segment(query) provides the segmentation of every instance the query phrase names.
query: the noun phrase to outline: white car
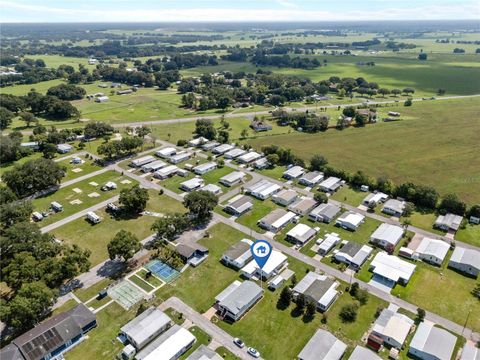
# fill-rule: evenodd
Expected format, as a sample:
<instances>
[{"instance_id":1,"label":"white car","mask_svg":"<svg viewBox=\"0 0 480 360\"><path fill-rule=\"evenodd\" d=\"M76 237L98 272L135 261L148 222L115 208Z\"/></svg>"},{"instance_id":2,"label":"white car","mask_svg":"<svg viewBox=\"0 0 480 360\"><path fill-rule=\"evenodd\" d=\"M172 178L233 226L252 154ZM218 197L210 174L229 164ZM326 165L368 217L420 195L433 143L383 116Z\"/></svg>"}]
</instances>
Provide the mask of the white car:
<instances>
[{"instance_id":1,"label":"white car","mask_svg":"<svg viewBox=\"0 0 480 360\"><path fill-rule=\"evenodd\" d=\"M234 338L233 343L239 347L240 348L244 348L245 344L242 340L238 338Z\"/></svg>"},{"instance_id":2,"label":"white car","mask_svg":"<svg viewBox=\"0 0 480 360\"><path fill-rule=\"evenodd\" d=\"M255 358L259 358L260 357L260 353L255 349L251 347L250 347L247 349L247 353L253 357Z\"/></svg>"}]
</instances>

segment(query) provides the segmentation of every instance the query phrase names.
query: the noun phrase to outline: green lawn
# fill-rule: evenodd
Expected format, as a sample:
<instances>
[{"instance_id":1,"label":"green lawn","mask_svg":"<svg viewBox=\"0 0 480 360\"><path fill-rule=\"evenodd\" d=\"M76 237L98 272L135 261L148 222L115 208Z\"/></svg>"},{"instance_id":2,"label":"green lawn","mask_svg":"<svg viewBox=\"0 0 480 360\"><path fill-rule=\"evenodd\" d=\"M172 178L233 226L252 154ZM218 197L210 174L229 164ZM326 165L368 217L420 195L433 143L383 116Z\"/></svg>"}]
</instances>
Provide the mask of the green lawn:
<instances>
[{"instance_id":1,"label":"green lawn","mask_svg":"<svg viewBox=\"0 0 480 360\"><path fill-rule=\"evenodd\" d=\"M74 291L74 294L83 302L85 302L89 300L93 297L97 295L101 290L105 288L112 283L113 283L113 280L108 278L104 278L106 279L103 279L97 283L87 288L81 288L77 290Z\"/></svg>"},{"instance_id":2,"label":"green lawn","mask_svg":"<svg viewBox=\"0 0 480 360\"><path fill-rule=\"evenodd\" d=\"M103 209L95 212L104 219L98 224L92 225L83 218L78 219L56 229L52 232L57 238L70 244L76 244L83 248L91 249L90 260L93 266L107 259L108 257L107 244L119 230L123 229L131 232L137 236L140 241L153 233L151 227L157 218L152 216L140 216L136 218L125 219L121 218L116 219L112 217ZM152 211L159 211L165 214L169 213L182 211L183 207L179 202L165 195L164 196L154 195L152 199L153 204L146 208Z\"/></svg>"},{"instance_id":3,"label":"green lawn","mask_svg":"<svg viewBox=\"0 0 480 360\"><path fill-rule=\"evenodd\" d=\"M163 282L159 279L153 275L151 275L147 280L146 275L148 272L144 269L142 269L136 273L136 276L147 282L151 285L155 287L157 287L163 284Z\"/></svg>"},{"instance_id":4,"label":"green lawn","mask_svg":"<svg viewBox=\"0 0 480 360\"><path fill-rule=\"evenodd\" d=\"M480 225L468 224L466 224L464 228L462 226L460 229L456 234L455 237L456 240L474 245L480 247Z\"/></svg>"},{"instance_id":5,"label":"green lawn","mask_svg":"<svg viewBox=\"0 0 480 360\"><path fill-rule=\"evenodd\" d=\"M85 156L80 156L81 159L85 161L83 164L71 164L71 158L58 162L59 165L65 166L67 170L64 178L62 178L62 182L74 179L88 174L95 171L100 170L102 167L98 165L91 160L84 157ZM76 169L80 169L82 171L72 171Z\"/></svg>"},{"instance_id":6,"label":"green lawn","mask_svg":"<svg viewBox=\"0 0 480 360\"><path fill-rule=\"evenodd\" d=\"M475 286L476 282L475 280L448 269L445 265L441 269L424 263L418 262L416 270L406 287L398 285L392 290L392 294L453 321L459 324L464 324L469 310L471 312L467 326L478 332L480 329L480 302L470 293ZM437 296L438 290L443 288L441 296ZM448 264L448 256L443 263ZM431 300L435 297L435 301Z\"/></svg>"},{"instance_id":7,"label":"green lawn","mask_svg":"<svg viewBox=\"0 0 480 360\"><path fill-rule=\"evenodd\" d=\"M224 346L220 346L214 351L218 354L224 359L227 360L239 360L241 359L236 356Z\"/></svg>"},{"instance_id":8,"label":"green lawn","mask_svg":"<svg viewBox=\"0 0 480 360\"><path fill-rule=\"evenodd\" d=\"M319 153L327 157L332 166L352 172L361 170L374 177L385 175L392 179L397 184L406 181L433 186L442 194L453 192L470 204L477 203L480 199L480 191L471 191L480 185L480 159L477 155L476 146L480 129L480 121L474 121L480 110L480 102L477 97L470 99L418 102L411 107L391 108L401 112L403 121L386 123L382 122L362 128L351 128L340 131L332 129L320 134L295 133L275 136L274 140L265 138L251 140L247 141L256 148L274 143L281 147L290 148L298 155L308 161L312 155Z\"/></svg>"},{"instance_id":9,"label":"green lawn","mask_svg":"<svg viewBox=\"0 0 480 360\"><path fill-rule=\"evenodd\" d=\"M253 201L253 208L249 211L243 214L238 218L237 222L250 228L256 231L261 233L265 233L265 230L259 227L257 223L260 219L269 214L270 212L279 207L274 203L270 200L261 200L251 197Z\"/></svg>"},{"instance_id":10,"label":"green lawn","mask_svg":"<svg viewBox=\"0 0 480 360\"><path fill-rule=\"evenodd\" d=\"M130 188L137 182L122 175L114 171L108 171L106 172L60 189L57 191L35 199L32 202L35 211L45 211L49 209L51 202L56 201L60 203L63 207L63 211L56 213L52 213L51 215L40 222L40 226L44 226L60 220L112 197L118 194L122 188ZM118 189L109 191L102 191L101 187L110 181L116 182ZM126 184L121 184L122 180L128 180L132 183ZM75 200L80 200L81 204L70 204ZM97 193L98 197L91 197L87 195ZM79 189L82 191L78 193L72 189ZM90 182L94 182L99 185L91 185Z\"/></svg>"},{"instance_id":11,"label":"green lawn","mask_svg":"<svg viewBox=\"0 0 480 360\"><path fill-rule=\"evenodd\" d=\"M444 235L446 233L443 231L433 227L434 224L437 217L436 213L430 212L419 211L415 211L408 217L410 220L412 225L416 227L421 228L440 235ZM401 220L402 222L407 217L402 217Z\"/></svg>"},{"instance_id":12,"label":"green lawn","mask_svg":"<svg viewBox=\"0 0 480 360\"><path fill-rule=\"evenodd\" d=\"M348 186L343 186L331 196L332 199L338 201L343 202L356 207L362 204L363 199L368 195L368 192L364 192L353 189Z\"/></svg>"},{"instance_id":13,"label":"green lawn","mask_svg":"<svg viewBox=\"0 0 480 360\"><path fill-rule=\"evenodd\" d=\"M155 288L148 283L140 277L136 275L133 275L128 278L128 279L141 288L147 292L149 292L153 290Z\"/></svg>"},{"instance_id":14,"label":"green lawn","mask_svg":"<svg viewBox=\"0 0 480 360\"><path fill-rule=\"evenodd\" d=\"M165 310L164 313L168 315L176 324L181 325L185 322L185 317L180 313L176 310L172 308L169 308Z\"/></svg>"}]
</instances>

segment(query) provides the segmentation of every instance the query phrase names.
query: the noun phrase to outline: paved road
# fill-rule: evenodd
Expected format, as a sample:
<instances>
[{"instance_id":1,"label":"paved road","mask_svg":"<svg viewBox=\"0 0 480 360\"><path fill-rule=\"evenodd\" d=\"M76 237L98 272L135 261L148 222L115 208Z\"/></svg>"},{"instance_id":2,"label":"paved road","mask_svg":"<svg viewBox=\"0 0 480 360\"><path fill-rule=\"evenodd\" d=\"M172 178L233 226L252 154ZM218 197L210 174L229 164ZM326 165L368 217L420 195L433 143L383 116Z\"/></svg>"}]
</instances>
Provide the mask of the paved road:
<instances>
[{"instance_id":1,"label":"paved road","mask_svg":"<svg viewBox=\"0 0 480 360\"><path fill-rule=\"evenodd\" d=\"M223 330L208 320L207 318L200 314L176 297L171 297L158 306L160 310L164 311L169 308L173 308L178 311L183 313L185 317L193 323L201 328L205 331L217 342L228 349L234 354L242 359L252 359L246 352L246 347L242 349L233 344L233 337Z\"/></svg>"}]
</instances>

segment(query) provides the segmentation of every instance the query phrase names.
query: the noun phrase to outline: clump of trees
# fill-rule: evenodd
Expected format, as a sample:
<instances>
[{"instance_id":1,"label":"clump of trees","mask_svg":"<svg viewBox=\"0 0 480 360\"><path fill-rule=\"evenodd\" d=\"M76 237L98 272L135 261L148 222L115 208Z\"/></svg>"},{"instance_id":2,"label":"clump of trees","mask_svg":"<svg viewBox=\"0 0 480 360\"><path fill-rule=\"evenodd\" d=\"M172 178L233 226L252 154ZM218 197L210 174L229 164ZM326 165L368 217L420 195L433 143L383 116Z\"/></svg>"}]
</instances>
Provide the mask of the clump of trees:
<instances>
[{"instance_id":1,"label":"clump of trees","mask_svg":"<svg viewBox=\"0 0 480 360\"><path fill-rule=\"evenodd\" d=\"M116 234L108 244L107 247L108 253L111 260L120 259L127 263L141 248L141 244L138 238L132 233L123 229L116 233Z\"/></svg>"},{"instance_id":2,"label":"clump of trees","mask_svg":"<svg viewBox=\"0 0 480 360\"><path fill-rule=\"evenodd\" d=\"M144 140L139 137L124 137L118 141L113 141L101 144L98 148L98 154L103 155L107 158L110 159L117 157L120 157L134 153L144 144Z\"/></svg>"},{"instance_id":3,"label":"clump of trees","mask_svg":"<svg viewBox=\"0 0 480 360\"><path fill-rule=\"evenodd\" d=\"M70 84L61 84L52 87L47 90L47 95L56 97L62 100L78 100L83 99L86 94L86 90L84 88Z\"/></svg>"},{"instance_id":4,"label":"clump of trees","mask_svg":"<svg viewBox=\"0 0 480 360\"><path fill-rule=\"evenodd\" d=\"M198 119L195 124L195 129L194 133L196 137L203 137L209 140L214 140L217 136L217 132L215 128L212 120L208 119Z\"/></svg>"},{"instance_id":5,"label":"clump of trees","mask_svg":"<svg viewBox=\"0 0 480 360\"><path fill-rule=\"evenodd\" d=\"M119 202L122 207L122 210L127 214L132 215L136 215L144 211L146 207L147 203L149 199L149 195L147 190L142 188L138 185L134 185L134 186L128 189L123 189L120 191Z\"/></svg>"},{"instance_id":6,"label":"clump of trees","mask_svg":"<svg viewBox=\"0 0 480 360\"><path fill-rule=\"evenodd\" d=\"M218 196L209 191L198 190L200 191L191 192L185 196L183 202L184 206L188 209L193 221L197 223L205 223L211 219L213 210L218 203Z\"/></svg>"},{"instance_id":7,"label":"clump of trees","mask_svg":"<svg viewBox=\"0 0 480 360\"><path fill-rule=\"evenodd\" d=\"M277 123L281 126L286 126L288 125L298 129L299 127L305 132L313 133L327 130L329 123L329 115L320 115L313 113L304 112L292 113L287 112L283 110L273 111L272 115L277 119Z\"/></svg>"}]
</instances>

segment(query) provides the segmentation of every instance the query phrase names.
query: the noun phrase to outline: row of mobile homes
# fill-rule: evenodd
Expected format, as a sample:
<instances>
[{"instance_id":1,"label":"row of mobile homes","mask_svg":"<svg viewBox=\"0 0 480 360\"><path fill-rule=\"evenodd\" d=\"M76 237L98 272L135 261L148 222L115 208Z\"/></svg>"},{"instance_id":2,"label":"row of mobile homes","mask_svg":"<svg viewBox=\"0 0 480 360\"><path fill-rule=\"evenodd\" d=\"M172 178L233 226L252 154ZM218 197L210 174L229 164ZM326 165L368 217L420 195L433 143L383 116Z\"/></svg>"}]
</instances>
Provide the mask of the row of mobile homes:
<instances>
[{"instance_id":1,"label":"row of mobile homes","mask_svg":"<svg viewBox=\"0 0 480 360\"><path fill-rule=\"evenodd\" d=\"M310 187L314 187L316 185L324 179L324 174L320 172L316 171L312 171L314 172L309 172L305 174L300 178L299 183L306 186Z\"/></svg>"},{"instance_id":2,"label":"row of mobile homes","mask_svg":"<svg viewBox=\"0 0 480 360\"><path fill-rule=\"evenodd\" d=\"M268 180L264 179L247 188L246 187L246 192L251 194L253 196L261 200L265 200L276 193L281 190L281 186Z\"/></svg>"},{"instance_id":3,"label":"row of mobile homes","mask_svg":"<svg viewBox=\"0 0 480 360\"><path fill-rule=\"evenodd\" d=\"M219 181L222 185L229 187L233 186L240 183L245 179L246 175L246 174L240 171L234 171L220 178Z\"/></svg>"},{"instance_id":4,"label":"row of mobile homes","mask_svg":"<svg viewBox=\"0 0 480 360\"><path fill-rule=\"evenodd\" d=\"M180 169L175 165L170 165L154 172L154 177L159 179L162 180L175 175Z\"/></svg>"},{"instance_id":5,"label":"row of mobile homes","mask_svg":"<svg viewBox=\"0 0 480 360\"><path fill-rule=\"evenodd\" d=\"M139 168L147 164L155 161L156 160L154 156L148 155L137 159L135 159L130 162L130 166L137 168Z\"/></svg>"}]
</instances>

